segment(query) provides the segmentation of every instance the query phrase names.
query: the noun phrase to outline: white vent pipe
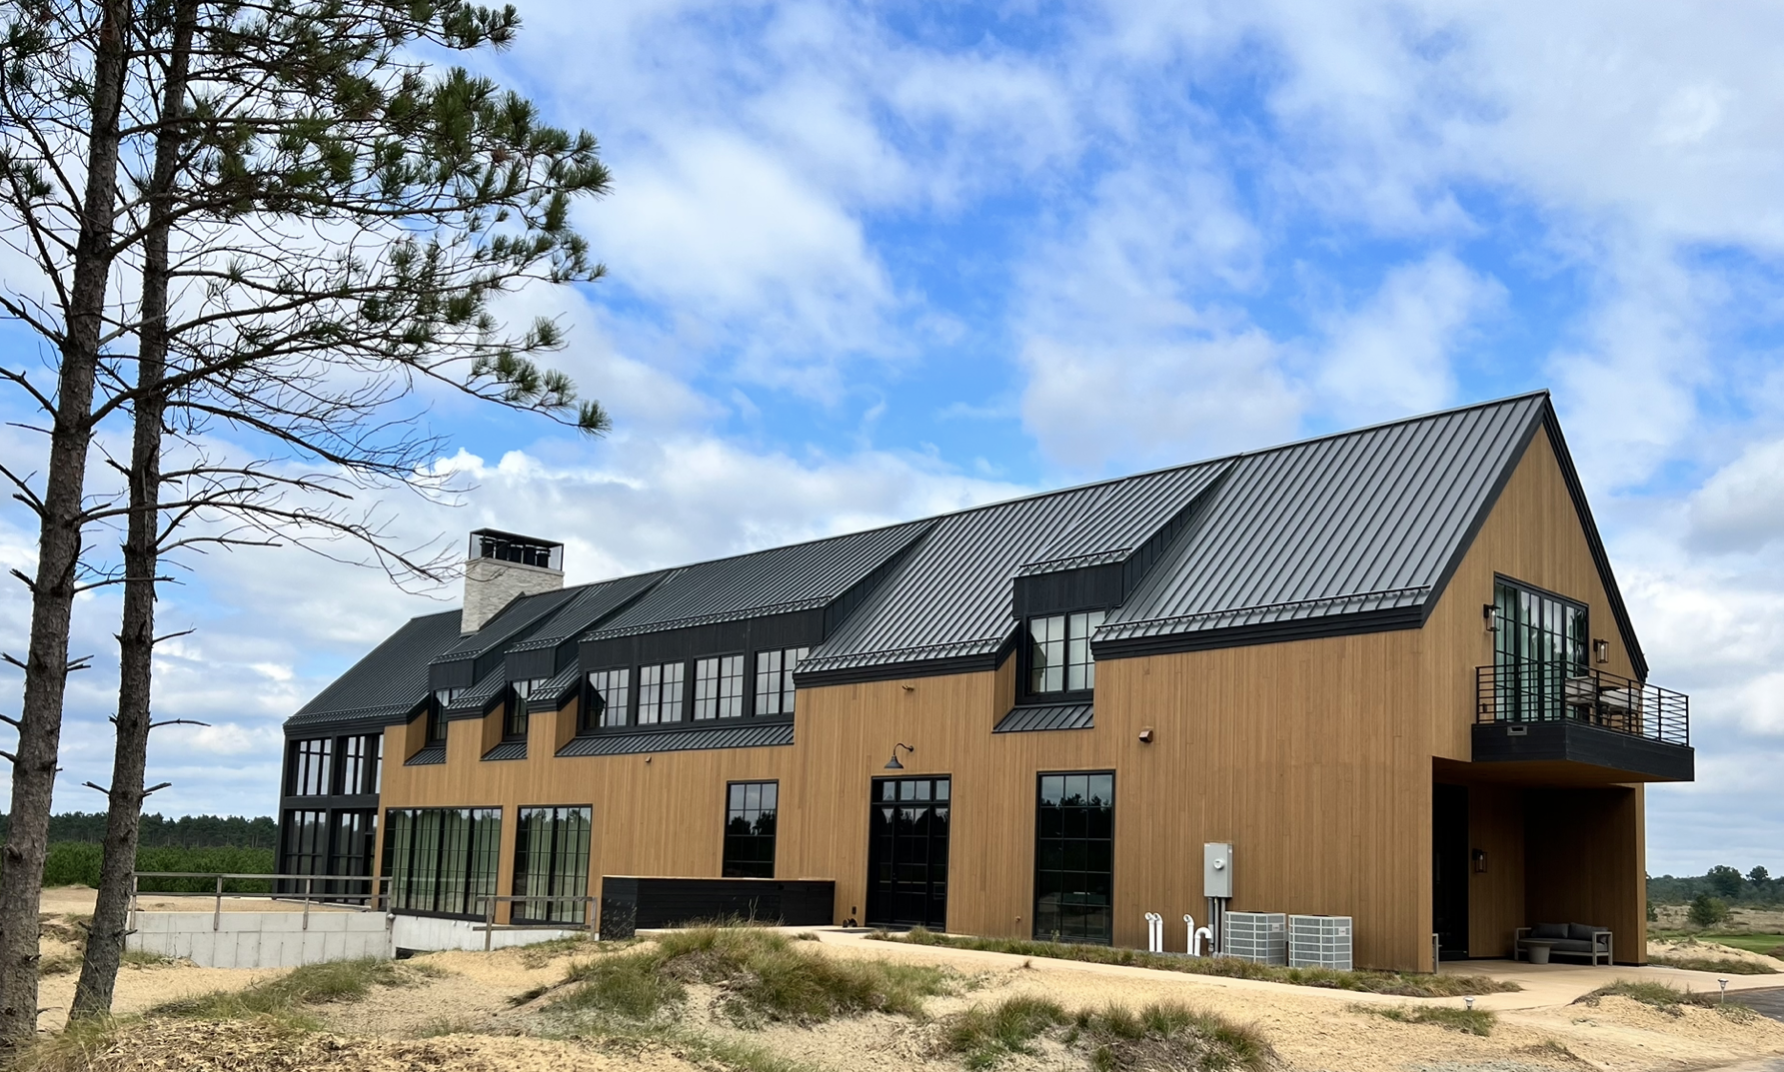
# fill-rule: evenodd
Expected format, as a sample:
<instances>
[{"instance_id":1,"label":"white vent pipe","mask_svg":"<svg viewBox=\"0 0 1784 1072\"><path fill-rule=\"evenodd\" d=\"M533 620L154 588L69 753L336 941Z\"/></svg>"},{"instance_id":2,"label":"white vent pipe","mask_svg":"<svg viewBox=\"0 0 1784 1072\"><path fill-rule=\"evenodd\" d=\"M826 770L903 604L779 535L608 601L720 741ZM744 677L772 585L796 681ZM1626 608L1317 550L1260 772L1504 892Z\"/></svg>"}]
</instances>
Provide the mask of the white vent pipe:
<instances>
[{"instance_id":1,"label":"white vent pipe","mask_svg":"<svg viewBox=\"0 0 1784 1072\"><path fill-rule=\"evenodd\" d=\"M1148 939L1148 952L1157 953L1163 953L1163 918L1161 914L1150 912L1143 914L1147 923Z\"/></svg>"}]
</instances>

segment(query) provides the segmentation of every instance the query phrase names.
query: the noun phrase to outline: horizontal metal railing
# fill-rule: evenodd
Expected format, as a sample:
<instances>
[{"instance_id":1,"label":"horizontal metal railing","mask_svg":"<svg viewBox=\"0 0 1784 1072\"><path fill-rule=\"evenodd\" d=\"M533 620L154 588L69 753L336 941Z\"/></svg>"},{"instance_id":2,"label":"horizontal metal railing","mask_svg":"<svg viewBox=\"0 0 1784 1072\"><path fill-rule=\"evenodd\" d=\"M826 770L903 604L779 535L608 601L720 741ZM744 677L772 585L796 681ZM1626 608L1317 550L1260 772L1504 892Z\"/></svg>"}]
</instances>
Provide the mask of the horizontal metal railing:
<instances>
[{"instance_id":1,"label":"horizontal metal railing","mask_svg":"<svg viewBox=\"0 0 1784 1072\"><path fill-rule=\"evenodd\" d=\"M214 900L213 930L219 930L224 898L303 901L303 929L308 930L310 910L313 902L360 911L376 910L381 888L389 880L370 876L353 876L203 872L166 872L138 871L132 873L132 887L127 928L134 930L142 879L200 880L213 885L212 889L147 891L151 896L166 898L201 897ZM226 882L246 880L266 884L267 890L226 890ZM332 887L363 884L365 893L349 893ZM320 891L316 887L319 882L325 887Z\"/></svg>"},{"instance_id":2,"label":"horizontal metal railing","mask_svg":"<svg viewBox=\"0 0 1784 1072\"><path fill-rule=\"evenodd\" d=\"M1606 671L1535 660L1505 661L1477 668L1477 723L1529 723L1573 720L1658 742L1688 746L1690 742L1689 699L1687 695Z\"/></svg>"}]
</instances>

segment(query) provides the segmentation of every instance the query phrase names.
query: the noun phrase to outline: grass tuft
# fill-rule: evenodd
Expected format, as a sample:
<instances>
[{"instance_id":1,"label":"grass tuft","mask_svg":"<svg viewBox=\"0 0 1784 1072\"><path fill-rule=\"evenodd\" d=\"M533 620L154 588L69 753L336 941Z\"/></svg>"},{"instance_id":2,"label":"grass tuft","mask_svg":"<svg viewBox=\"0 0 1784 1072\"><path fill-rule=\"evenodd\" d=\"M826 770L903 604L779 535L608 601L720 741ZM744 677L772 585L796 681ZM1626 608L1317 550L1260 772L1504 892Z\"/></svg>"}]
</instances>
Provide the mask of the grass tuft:
<instances>
[{"instance_id":1,"label":"grass tuft","mask_svg":"<svg viewBox=\"0 0 1784 1072\"><path fill-rule=\"evenodd\" d=\"M1355 1004L1350 1007L1357 1012L1374 1015L1405 1024L1428 1024L1463 1033L1485 1037L1490 1035L1496 1023L1496 1015L1490 1011L1446 1006L1396 1006Z\"/></svg>"},{"instance_id":2,"label":"grass tuft","mask_svg":"<svg viewBox=\"0 0 1784 1072\"><path fill-rule=\"evenodd\" d=\"M1683 1014L1683 1006L1688 1004L1703 1007L1712 1007L1721 1004L1718 999L1707 994L1680 990L1662 982L1617 980L1611 984L1597 989L1576 999L1574 1003L1595 1006L1605 997L1621 997L1660 1009L1676 1016Z\"/></svg>"},{"instance_id":3,"label":"grass tuft","mask_svg":"<svg viewBox=\"0 0 1784 1072\"><path fill-rule=\"evenodd\" d=\"M663 933L652 947L575 963L565 981L574 985L552 1003L555 1008L649 1022L684 1003L687 983L719 988L719 1009L738 1026L757 1027L771 1020L807 1024L873 1011L921 1017L924 998L949 991L951 974L939 968L886 962L833 959L804 947L806 943L762 927L698 927Z\"/></svg>"},{"instance_id":4,"label":"grass tuft","mask_svg":"<svg viewBox=\"0 0 1784 1072\"><path fill-rule=\"evenodd\" d=\"M977 1005L954 1018L943 1039L947 1050L962 1056L969 1069L988 1069L1012 1054L1035 1054L1034 1042L1045 1036L1084 1053L1093 1069L1105 1071L1158 1068L1193 1070L1257 1070L1266 1067L1271 1052L1258 1034L1217 1016L1172 1002L1151 1004L1136 1012L1119 1004L1071 1015L1050 999L1020 996L989 1006Z\"/></svg>"},{"instance_id":5,"label":"grass tuft","mask_svg":"<svg viewBox=\"0 0 1784 1072\"><path fill-rule=\"evenodd\" d=\"M1235 958L1215 958L1157 954L1121 948L1015 939L1001 939L943 935L917 928L898 937L879 930L866 936L870 939L1096 963L1115 964L1195 974L1250 979L1315 987L1411 997L1449 997L1518 991L1522 986L1481 976L1421 974L1369 970L1343 971L1263 965Z\"/></svg>"},{"instance_id":6,"label":"grass tuft","mask_svg":"<svg viewBox=\"0 0 1784 1072\"><path fill-rule=\"evenodd\" d=\"M313 1027L314 1020L308 1016L305 1008L330 1003L359 1001L375 986L393 987L413 985L421 979L445 974L439 967L411 960L400 965L391 961L367 958L305 965L275 979L256 984L240 991L219 991L164 1003L151 1008L148 1015L210 1020L233 1020L264 1016L282 1020L298 1028Z\"/></svg>"},{"instance_id":7,"label":"grass tuft","mask_svg":"<svg viewBox=\"0 0 1784 1072\"><path fill-rule=\"evenodd\" d=\"M1758 962L1731 958L1664 955L1650 957L1650 964L1695 971L1710 972L1726 975L1754 975L1779 974L1778 969Z\"/></svg>"},{"instance_id":8,"label":"grass tuft","mask_svg":"<svg viewBox=\"0 0 1784 1072\"><path fill-rule=\"evenodd\" d=\"M115 1044L121 1032L136 1023L136 1018L115 1018L110 1015L71 1020L61 1032L40 1037L15 1057L10 1067L15 1072L87 1072L97 1066L98 1057Z\"/></svg>"}]
</instances>

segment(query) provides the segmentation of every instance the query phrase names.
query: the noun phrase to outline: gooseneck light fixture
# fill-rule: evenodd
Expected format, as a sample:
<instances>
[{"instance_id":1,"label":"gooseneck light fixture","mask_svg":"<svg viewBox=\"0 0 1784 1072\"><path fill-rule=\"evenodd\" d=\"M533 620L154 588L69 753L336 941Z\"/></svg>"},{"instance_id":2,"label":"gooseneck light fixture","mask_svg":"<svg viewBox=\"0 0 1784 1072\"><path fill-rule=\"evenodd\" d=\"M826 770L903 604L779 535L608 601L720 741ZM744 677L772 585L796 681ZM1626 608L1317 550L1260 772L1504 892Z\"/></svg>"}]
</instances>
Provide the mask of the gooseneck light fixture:
<instances>
[{"instance_id":1,"label":"gooseneck light fixture","mask_svg":"<svg viewBox=\"0 0 1784 1072\"><path fill-rule=\"evenodd\" d=\"M908 745L903 743L896 743L891 757L885 765L884 769L889 770L900 770L904 769L898 758L898 750L903 749L907 752L914 753L914 747Z\"/></svg>"}]
</instances>

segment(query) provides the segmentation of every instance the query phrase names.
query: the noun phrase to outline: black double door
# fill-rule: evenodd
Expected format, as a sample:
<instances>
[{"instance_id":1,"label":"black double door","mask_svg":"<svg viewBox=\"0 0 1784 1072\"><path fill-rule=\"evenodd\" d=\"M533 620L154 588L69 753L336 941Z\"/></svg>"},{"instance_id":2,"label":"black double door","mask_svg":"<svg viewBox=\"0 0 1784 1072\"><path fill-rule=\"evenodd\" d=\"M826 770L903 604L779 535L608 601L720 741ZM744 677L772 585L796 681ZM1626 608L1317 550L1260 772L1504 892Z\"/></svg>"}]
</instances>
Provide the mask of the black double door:
<instances>
[{"instance_id":1,"label":"black double door","mask_svg":"<svg viewBox=\"0 0 1784 1072\"><path fill-rule=\"evenodd\" d=\"M1437 934L1441 959L1463 959L1469 956L1469 886L1470 876L1469 795L1466 786L1436 784L1434 788L1433 851L1434 930Z\"/></svg>"},{"instance_id":2,"label":"black double door","mask_svg":"<svg viewBox=\"0 0 1784 1072\"><path fill-rule=\"evenodd\" d=\"M946 915L950 810L950 779L945 777L880 779L873 782L870 827L869 876L865 921L869 926L945 928Z\"/></svg>"}]
</instances>

